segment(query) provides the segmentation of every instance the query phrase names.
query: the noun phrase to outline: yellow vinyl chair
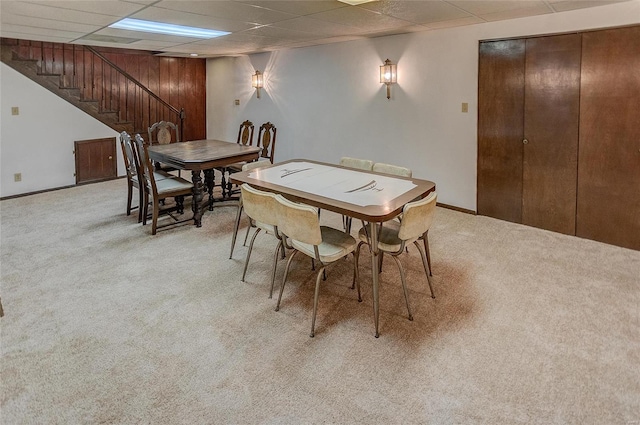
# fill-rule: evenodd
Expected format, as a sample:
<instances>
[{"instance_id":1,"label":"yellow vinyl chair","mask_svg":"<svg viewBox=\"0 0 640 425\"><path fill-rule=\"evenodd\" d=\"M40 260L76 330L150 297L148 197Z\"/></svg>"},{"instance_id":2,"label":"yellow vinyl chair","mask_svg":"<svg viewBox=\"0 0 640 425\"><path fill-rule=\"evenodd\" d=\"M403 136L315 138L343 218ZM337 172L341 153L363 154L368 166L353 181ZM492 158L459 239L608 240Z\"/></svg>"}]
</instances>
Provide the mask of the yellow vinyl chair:
<instances>
[{"instance_id":1,"label":"yellow vinyl chair","mask_svg":"<svg viewBox=\"0 0 640 425\"><path fill-rule=\"evenodd\" d=\"M272 298L275 279L275 275L278 258L281 248L284 253L284 246L278 230L278 225L277 214L273 213L278 209L276 194L259 190L254 188L247 184L241 185L241 195L244 211L250 218L256 228L251 240L247 254L246 253L244 268L241 281L244 281L253 247L255 239L262 229L266 233L274 235L279 241L275 251L270 291L269 298Z\"/></svg>"},{"instance_id":2,"label":"yellow vinyl chair","mask_svg":"<svg viewBox=\"0 0 640 425\"><path fill-rule=\"evenodd\" d=\"M279 204L277 212L278 218L278 229L286 240L288 247L293 249L286 266L278 299L276 311L279 310L286 280L292 261L297 253L301 252L320 264L317 274L310 336L315 337L315 324L321 279L326 266L354 252L358 243L352 236L340 230L325 226L321 226L317 208L303 204L298 204L288 200L281 195L277 195L276 199ZM354 261L354 273L356 273L355 263Z\"/></svg>"},{"instance_id":3,"label":"yellow vinyl chair","mask_svg":"<svg viewBox=\"0 0 640 425\"><path fill-rule=\"evenodd\" d=\"M243 208L242 198L240 197L237 210L232 239L229 259L233 258L232 257L238 233L241 216L242 216ZM255 161L246 163L242 167L242 171L247 171L262 167L269 165L263 161ZM254 226L250 218L250 222L246 232L243 247L246 243L250 228Z\"/></svg>"},{"instance_id":4,"label":"yellow vinyl chair","mask_svg":"<svg viewBox=\"0 0 640 425\"><path fill-rule=\"evenodd\" d=\"M405 251L405 247L413 242L420 252L432 298L435 298L430 277L430 268L425 254L429 252L428 239L428 232L432 224L436 206L437 194L433 192L423 199L406 204L403 209L403 218L401 222L395 221L385 222L381 229L378 238L378 247L381 253L389 253L398 265L407 308L409 320L413 320L409 300L404 271L400 261L397 257ZM363 244L368 244L370 239L371 225L367 224L361 228L358 235L360 240L355 253L355 263L357 267L360 249ZM355 273L354 280L360 295L360 286ZM424 242L424 251L419 244L419 240Z\"/></svg>"},{"instance_id":5,"label":"yellow vinyl chair","mask_svg":"<svg viewBox=\"0 0 640 425\"><path fill-rule=\"evenodd\" d=\"M412 173L411 169L404 167L383 163L374 163L371 171L377 172L399 176L406 177L412 177Z\"/></svg>"},{"instance_id":6,"label":"yellow vinyl chair","mask_svg":"<svg viewBox=\"0 0 640 425\"><path fill-rule=\"evenodd\" d=\"M370 160L354 158L350 157L342 157L340 160L340 165L351 168L369 171L371 171L373 167L374 163Z\"/></svg>"}]
</instances>

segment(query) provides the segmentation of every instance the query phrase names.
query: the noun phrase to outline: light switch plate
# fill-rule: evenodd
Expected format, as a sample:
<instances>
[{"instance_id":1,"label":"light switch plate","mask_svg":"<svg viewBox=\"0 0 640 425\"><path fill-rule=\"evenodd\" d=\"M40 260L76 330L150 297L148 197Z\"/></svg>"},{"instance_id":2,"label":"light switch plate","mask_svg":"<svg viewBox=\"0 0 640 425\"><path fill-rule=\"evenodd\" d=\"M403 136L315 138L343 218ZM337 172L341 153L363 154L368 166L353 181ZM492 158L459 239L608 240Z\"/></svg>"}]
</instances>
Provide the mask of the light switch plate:
<instances>
[{"instance_id":1,"label":"light switch plate","mask_svg":"<svg viewBox=\"0 0 640 425\"><path fill-rule=\"evenodd\" d=\"M19 115L19 107L11 107L11 114L14 115Z\"/></svg>"},{"instance_id":2,"label":"light switch plate","mask_svg":"<svg viewBox=\"0 0 640 425\"><path fill-rule=\"evenodd\" d=\"M461 112L466 113L468 113L468 103L464 102L466 103L462 103Z\"/></svg>"}]
</instances>

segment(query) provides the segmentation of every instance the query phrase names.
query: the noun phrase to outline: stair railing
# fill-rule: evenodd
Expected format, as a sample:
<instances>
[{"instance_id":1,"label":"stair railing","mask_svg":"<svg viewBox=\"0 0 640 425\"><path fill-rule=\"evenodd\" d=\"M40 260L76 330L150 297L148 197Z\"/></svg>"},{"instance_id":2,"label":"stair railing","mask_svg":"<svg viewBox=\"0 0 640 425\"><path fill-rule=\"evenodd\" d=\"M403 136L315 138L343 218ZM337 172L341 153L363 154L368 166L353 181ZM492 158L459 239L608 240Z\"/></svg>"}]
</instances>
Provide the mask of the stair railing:
<instances>
[{"instance_id":1,"label":"stair railing","mask_svg":"<svg viewBox=\"0 0 640 425\"><path fill-rule=\"evenodd\" d=\"M102 112L118 112L120 121L132 123L132 132L141 132L145 137L148 128L154 123L162 120L174 122L179 122L180 140L184 141L184 127L185 113L184 108L178 109L164 100L127 72L91 46L69 45L38 41L29 41L26 45L24 41L14 46L14 52L24 59L37 60L41 74L60 75L60 87L80 90L81 98L88 101L98 101Z\"/></svg>"}]
</instances>

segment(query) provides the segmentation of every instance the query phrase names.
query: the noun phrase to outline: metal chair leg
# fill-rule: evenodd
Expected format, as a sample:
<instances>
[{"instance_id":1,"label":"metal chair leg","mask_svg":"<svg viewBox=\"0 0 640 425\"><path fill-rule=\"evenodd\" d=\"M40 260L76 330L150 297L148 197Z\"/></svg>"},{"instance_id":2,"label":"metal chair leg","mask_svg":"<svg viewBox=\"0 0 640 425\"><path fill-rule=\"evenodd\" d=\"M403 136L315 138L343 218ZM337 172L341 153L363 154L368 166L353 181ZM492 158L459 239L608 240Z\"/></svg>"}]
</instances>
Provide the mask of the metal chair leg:
<instances>
[{"instance_id":1,"label":"metal chair leg","mask_svg":"<svg viewBox=\"0 0 640 425\"><path fill-rule=\"evenodd\" d=\"M429 267L427 259L425 253L422 248L419 244L418 241L414 241L414 243L420 252L422 261L423 262L423 266L425 269L425 271L432 298L436 298L432 287L431 279L430 278Z\"/></svg>"},{"instance_id":2,"label":"metal chair leg","mask_svg":"<svg viewBox=\"0 0 640 425\"><path fill-rule=\"evenodd\" d=\"M411 311L409 301L408 291L406 286L406 282L405 275L403 268L398 258L394 255L392 255L392 257L395 261L398 266L400 273L402 285L408 312L408 319L413 322L413 317Z\"/></svg>"},{"instance_id":3,"label":"metal chair leg","mask_svg":"<svg viewBox=\"0 0 640 425\"><path fill-rule=\"evenodd\" d=\"M237 237L237 232L238 234L240 220L243 209L243 207L241 202L240 200L240 204L238 206L235 223L234 224L234 229L232 238L231 247L229 258L231 260L232 256L235 244Z\"/></svg>"},{"instance_id":4,"label":"metal chair leg","mask_svg":"<svg viewBox=\"0 0 640 425\"><path fill-rule=\"evenodd\" d=\"M361 242L357 245L356 249L353 254L354 254L354 271L352 287L351 289L354 289L354 284L357 288L358 298L358 302L362 302L361 291L359 281L358 263L360 250L360 246L364 243L362 242Z\"/></svg>"},{"instance_id":5,"label":"metal chair leg","mask_svg":"<svg viewBox=\"0 0 640 425\"><path fill-rule=\"evenodd\" d=\"M261 230L260 228L257 228L256 231L252 237L248 251L246 256L244 268L242 277L241 281L243 282L245 281L245 277L248 266L249 260L252 250L253 245L256 238L256 237Z\"/></svg>"},{"instance_id":6,"label":"metal chair leg","mask_svg":"<svg viewBox=\"0 0 640 425\"><path fill-rule=\"evenodd\" d=\"M430 256L430 252L428 238L428 230L423 236L423 240L425 249L427 262L429 269L429 275L432 276L431 260Z\"/></svg>"},{"instance_id":7,"label":"metal chair leg","mask_svg":"<svg viewBox=\"0 0 640 425\"><path fill-rule=\"evenodd\" d=\"M323 265L317 274L315 291L314 296L313 312L310 337L314 337L315 322L316 318L318 302L321 277L326 267Z\"/></svg>"},{"instance_id":8,"label":"metal chair leg","mask_svg":"<svg viewBox=\"0 0 640 425\"><path fill-rule=\"evenodd\" d=\"M274 287L275 281L276 268L281 248L284 252L284 246L282 242L283 241L279 241L278 245L277 245L274 257L274 261L272 271L271 288L270 286L269 300L270 298L271 300Z\"/></svg>"},{"instance_id":9,"label":"metal chair leg","mask_svg":"<svg viewBox=\"0 0 640 425\"><path fill-rule=\"evenodd\" d=\"M298 252L297 250L294 250L292 254L287 262L284 275L283 276L282 284L281 287L275 311L279 311L279 308L286 280L291 263L293 259Z\"/></svg>"}]
</instances>

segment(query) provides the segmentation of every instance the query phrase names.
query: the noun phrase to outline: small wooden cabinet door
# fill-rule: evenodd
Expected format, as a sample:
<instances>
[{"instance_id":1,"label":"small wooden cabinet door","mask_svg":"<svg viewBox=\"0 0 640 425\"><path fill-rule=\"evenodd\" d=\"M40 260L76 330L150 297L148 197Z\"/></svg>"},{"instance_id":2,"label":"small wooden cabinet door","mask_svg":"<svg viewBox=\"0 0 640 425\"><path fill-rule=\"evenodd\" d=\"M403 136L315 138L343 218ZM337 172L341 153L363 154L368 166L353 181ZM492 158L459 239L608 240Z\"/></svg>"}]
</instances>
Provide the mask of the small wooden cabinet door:
<instances>
[{"instance_id":1,"label":"small wooden cabinet door","mask_svg":"<svg viewBox=\"0 0 640 425\"><path fill-rule=\"evenodd\" d=\"M524 104L524 134L522 224L575 236L576 210L576 191L580 89L581 33L554 36L530 38L526 40L525 87Z\"/></svg>"},{"instance_id":2,"label":"small wooden cabinet door","mask_svg":"<svg viewBox=\"0 0 640 425\"><path fill-rule=\"evenodd\" d=\"M520 223L522 219L523 111L524 96L525 39L484 42L480 44L479 70L478 129L477 209L479 214L514 222Z\"/></svg>"},{"instance_id":3,"label":"small wooden cabinet door","mask_svg":"<svg viewBox=\"0 0 640 425\"><path fill-rule=\"evenodd\" d=\"M98 139L75 141L76 182L78 184L117 178L116 142L116 138L105 138Z\"/></svg>"},{"instance_id":4,"label":"small wooden cabinet door","mask_svg":"<svg viewBox=\"0 0 640 425\"><path fill-rule=\"evenodd\" d=\"M582 81L581 90L577 217L577 236L635 249L640 249L640 26L583 33Z\"/></svg>"}]
</instances>

